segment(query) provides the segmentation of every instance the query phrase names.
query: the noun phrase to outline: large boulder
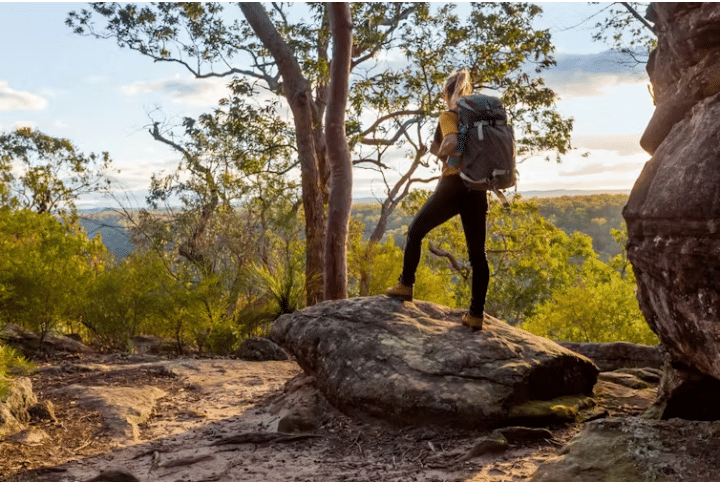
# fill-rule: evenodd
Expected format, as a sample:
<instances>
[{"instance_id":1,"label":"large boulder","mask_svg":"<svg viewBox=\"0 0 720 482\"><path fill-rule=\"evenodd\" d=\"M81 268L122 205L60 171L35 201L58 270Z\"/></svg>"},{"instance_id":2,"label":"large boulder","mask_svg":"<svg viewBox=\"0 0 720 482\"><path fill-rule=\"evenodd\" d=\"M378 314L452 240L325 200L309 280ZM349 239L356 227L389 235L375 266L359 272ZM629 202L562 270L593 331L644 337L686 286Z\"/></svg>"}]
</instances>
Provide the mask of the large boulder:
<instances>
[{"instance_id":1,"label":"large boulder","mask_svg":"<svg viewBox=\"0 0 720 482\"><path fill-rule=\"evenodd\" d=\"M13 324L9 324L4 327L0 333L0 338L8 345L18 350L25 356L29 358L33 358L40 354L50 354L58 352L75 353L91 353L93 350L79 341L69 336L50 334L46 334L43 339L35 333Z\"/></svg>"},{"instance_id":2,"label":"large boulder","mask_svg":"<svg viewBox=\"0 0 720 482\"><path fill-rule=\"evenodd\" d=\"M19 377L11 380L5 379L0 379L2 386L0 392L0 438L19 432L24 429L26 425L30 420L30 415L28 411L33 405L37 403L37 398L33 391L30 378L24 377Z\"/></svg>"},{"instance_id":3,"label":"large boulder","mask_svg":"<svg viewBox=\"0 0 720 482\"><path fill-rule=\"evenodd\" d=\"M385 420L397 424L448 424L466 427L489 427L519 422L530 423L552 419L554 414L565 420L583 407L582 398L591 394L599 371L590 360L547 340L488 317L483 331L475 332L461 324L462 311L420 301L405 303L382 296L327 302L281 317L274 323L271 337L293 355L305 372L315 378L318 388L332 405L351 416ZM559 398L558 403L538 403Z\"/></svg>"},{"instance_id":4,"label":"large boulder","mask_svg":"<svg viewBox=\"0 0 720 482\"><path fill-rule=\"evenodd\" d=\"M659 368L663 366L663 356L659 347L642 345L625 342L595 343L591 342L576 342L558 341L559 345L585 356L593 361L601 371L612 371L625 368Z\"/></svg>"},{"instance_id":5,"label":"large boulder","mask_svg":"<svg viewBox=\"0 0 720 482\"><path fill-rule=\"evenodd\" d=\"M674 370L683 370L720 380L720 239L720 155L718 149L720 131L720 3L676 3L653 3L647 16L654 21L659 45L647 66L657 106L640 144L653 155L644 168L632 191L623 213L627 222L629 238L627 252L637 278L639 303L645 317L669 353ZM696 379L695 375L682 378Z\"/></svg>"}]
</instances>

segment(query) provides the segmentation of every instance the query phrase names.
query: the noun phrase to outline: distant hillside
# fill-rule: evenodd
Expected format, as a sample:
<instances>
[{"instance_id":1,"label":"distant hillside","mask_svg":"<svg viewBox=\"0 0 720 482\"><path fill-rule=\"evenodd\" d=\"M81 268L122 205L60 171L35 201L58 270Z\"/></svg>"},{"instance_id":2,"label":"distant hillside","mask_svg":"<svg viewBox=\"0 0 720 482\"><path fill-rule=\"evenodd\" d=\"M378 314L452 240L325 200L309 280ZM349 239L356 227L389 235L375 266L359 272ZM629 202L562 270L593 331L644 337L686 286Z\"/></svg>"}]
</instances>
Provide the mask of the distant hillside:
<instances>
[{"instance_id":1,"label":"distant hillside","mask_svg":"<svg viewBox=\"0 0 720 482\"><path fill-rule=\"evenodd\" d=\"M596 194L581 196L566 196L551 198L540 198L534 199L538 206L540 214L568 234L578 231L588 235L593 239L593 248L603 261L607 261L612 257L620 253L624 247L619 245L611 235L611 229L622 229L624 225L622 210L628 199L628 194Z\"/></svg>"},{"instance_id":2,"label":"distant hillside","mask_svg":"<svg viewBox=\"0 0 720 482\"><path fill-rule=\"evenodd\" d=\"M544 191L536 190L531 191L523 191L518 193L524 198L555 198L569 196L583 196L602 195L606 194L613 195L623 195L627 197L631 191L627 190L542 190Z\"/></svg>"},{"instance_id":3,"label":"distant hillside","mask_svg":"<svg viewBox=\"0 0 720 482\"><path fill-rule=\"evenodd\" d=\"M607 261L612 257L620 253L623 247L617 244L611 234L611 229L623 229L622 209L628 200L628 194L592 194L590 195L566 195L559 197L537 197L531 200L538 204L540 214L569 235L576 231L586 234L593 239L593 248L603 261ZM365 227L363 234L367 239L379 218L380 207L376 200L366 204L354 203L352 214L354 218L364 223ZM397 245L403 244L407 225L412 221L412 215L405 215L400 209L396 209L389 221L386 235L393 236ZM558 191L566 193L570 191Z\"/></svg>"},{"instance_id":4,"label":"distant hillside","mask_svg":"<svg viewBox=\"0 0 720 482\"><path fill-rule=\"evenodd\" d=\"M547 197L537 196L532 200L537 203L541 215L568 234L578 231L588 235L593 239L593 248L604 262L621 252L622 248L614 240L611 234L611 229L621 229L623 225L622 210L628 199L628 194L605 194L567 195L555 197ZM99 232L104 243L119 261L134 250L121 216L109 209L82 210L80 221L91 239ZM377 200L369 199L364 204L355 200L352 211L353 218L362 222L365 227L362 235L367 239L379 220L380 206ZM396 209L389 220L385 236L393 236L397 245L401 245L404 241L407 226L412 219L412 215L407 215L400 209ZM522 197L527 199L532 192L526 192ZM556 191L566 193L572 191Z\"/></svg>"},{"instance_id":5,"label":"distant hillside","mask_svg":"<svg viewBox=\"0 0 720 482\"><path fill-rule=\"evenodd\" d=\"M131 243L127 228L121 223L122 217L111 210L107 209L100 210L85 210L79 213L80 217L79 221L85 229L89 239L94 238L98 233L101 235L103 243L114 255L116 260L120 260L127 256L134 250L134 245Z\"/></svg>"}]
</instances>

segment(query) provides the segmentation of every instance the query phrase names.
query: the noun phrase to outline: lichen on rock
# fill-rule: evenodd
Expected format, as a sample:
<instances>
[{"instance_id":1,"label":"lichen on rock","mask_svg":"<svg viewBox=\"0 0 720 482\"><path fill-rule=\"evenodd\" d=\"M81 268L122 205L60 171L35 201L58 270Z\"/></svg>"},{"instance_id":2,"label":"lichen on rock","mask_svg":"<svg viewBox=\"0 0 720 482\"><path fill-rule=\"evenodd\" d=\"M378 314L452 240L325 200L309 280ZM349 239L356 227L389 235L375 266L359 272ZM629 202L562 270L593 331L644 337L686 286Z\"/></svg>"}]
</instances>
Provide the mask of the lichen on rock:
<instances>
[{"instance_id":1,"label":"lichen on rock","mask_svg":"<svg viewBox=\"0 0 720 482\"><path fill-rule=\"evenodd\" d=\"M331 404L347 414L361 418L380 419L397 424L454 425L468 428L508 425L513 408L534 400L549 400L564 396L591 395L599 369L588 359L549 341L488 316L482 332L474 332L461 324L462 311L420 301L405 303L382 296L326 302L279 318L274 324L271 338L292 354L305 372L315 378L318 388Z\"/></svg>"},{"instance_id":2,"label":"lichen on rock","mask_svg":"<svg viewBox=\"0 0 720 482\"><path fill-rule=\"evenodd\" d=\"M678 375L686 389L659 394L667 400L691 388L688 381L697 379L701 385L708 385L700 378L720 379L720 235L720 159L718 148L720 134L720 43L720 3L682 3L652 3L648 13L658 35L658 47L652 54L647 68L652 84L656 108L640 143L652 156L635 184L623 213L628 227L627 252L637 278L640 307L652 330L658 335L672 362L672 369L677 373L685 371L693 376ZM692 419L694 410L689 405L686 410L672 415ZM657 415L666 419L669 415L660 410Z\"/></svg>"}]
</instances>

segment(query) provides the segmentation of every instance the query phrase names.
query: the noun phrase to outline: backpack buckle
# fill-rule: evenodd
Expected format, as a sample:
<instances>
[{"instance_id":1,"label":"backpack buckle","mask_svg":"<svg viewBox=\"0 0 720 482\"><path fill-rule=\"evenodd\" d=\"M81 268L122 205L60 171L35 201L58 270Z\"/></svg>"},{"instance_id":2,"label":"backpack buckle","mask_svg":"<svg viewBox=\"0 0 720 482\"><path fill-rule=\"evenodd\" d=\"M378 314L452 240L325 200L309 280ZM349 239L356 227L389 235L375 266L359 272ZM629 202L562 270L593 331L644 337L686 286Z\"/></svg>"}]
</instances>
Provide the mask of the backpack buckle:
<instances>
[{"instance_id":1,"label":"backpack buckle","mask_svg":"<svg viewBox=\"0 0 720 482\"><path fill-rule=\"evenodd\" d=\"M480 121L476 121L474 125L477 127L478 137L479 140L484 140L484 136L483 127L490 124L488 121L482 120Z\"/></svg>"}]
</instances>

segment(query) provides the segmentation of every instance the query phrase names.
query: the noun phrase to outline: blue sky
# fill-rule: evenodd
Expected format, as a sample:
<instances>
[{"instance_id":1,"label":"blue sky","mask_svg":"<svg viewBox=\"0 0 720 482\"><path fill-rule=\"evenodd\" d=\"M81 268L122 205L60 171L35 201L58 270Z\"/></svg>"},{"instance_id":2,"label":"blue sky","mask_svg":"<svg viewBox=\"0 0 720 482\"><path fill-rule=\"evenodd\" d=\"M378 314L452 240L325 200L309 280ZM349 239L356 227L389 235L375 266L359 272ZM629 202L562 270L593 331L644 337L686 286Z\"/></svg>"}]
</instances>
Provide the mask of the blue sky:
<instances>
[{"instance_id":1,"label":"blue sky","mask_svg":"<svg viewBox=\"0 0 720 482\"><path fill-rule=\"evenodd\" d=\"M117 177L118 185L141 205L152 173L173 169L179 157L167 147L154 141L146 131L151 115L175 120L209 111L226 92L227 79L197 80L179 66L171 64L157 64L134 52L118 47L113 40L101 40L74 35L64 23L67 13L85 7L83 3L0 3L0 131L7 132L21 126L30 126L52 136L68 138L86 153L108 151L120 173ZM542 3L544 14L537 27L550 29L556 49L557 67L545 74L546 83L559 94L558 108L562 114L576 118L572 144L576 149L559 164L544 161L542 156L525 160L520 165L519 191L564 189L603 190L629 190L649 157L639 146L639 139L653 111L647 78L641 66L632 71L613 60L605 45L591 40L593 21L571 28L608 4L594 5L579 3ZM360 171L355 178L354 197L381 196L381 183ZM79 205L114 203L90 199Z\"/></svg>"}]
</instances>

